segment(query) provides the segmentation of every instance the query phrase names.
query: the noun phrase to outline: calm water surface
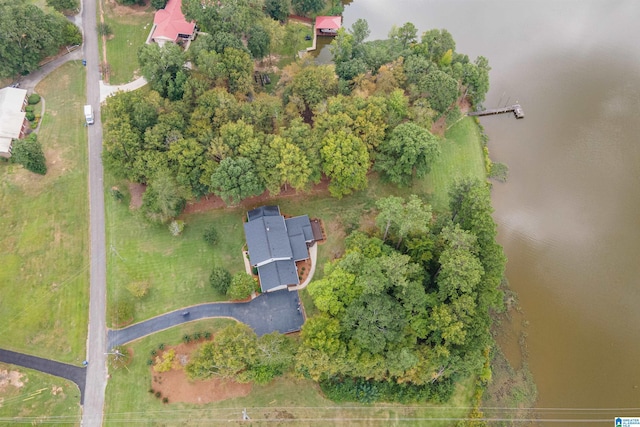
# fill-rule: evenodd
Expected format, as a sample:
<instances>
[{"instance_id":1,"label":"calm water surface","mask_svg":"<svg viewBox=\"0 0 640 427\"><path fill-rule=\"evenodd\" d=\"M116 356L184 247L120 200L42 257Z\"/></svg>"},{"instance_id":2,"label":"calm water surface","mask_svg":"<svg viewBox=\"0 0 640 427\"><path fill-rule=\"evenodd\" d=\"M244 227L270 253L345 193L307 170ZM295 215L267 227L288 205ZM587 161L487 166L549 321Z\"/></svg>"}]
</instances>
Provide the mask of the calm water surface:
<instances>
[{"instance_id":1,"label":"calm water surface","mask_svg":"<svg viewBox=\"0 0 640 427\"><path fill-rule=\"evenodd\" d=\"M374 38L385 38L391 26L411 21L422 31L432 28L448 28L457 43L457 50L470 56L485 55L492 65L491 88L484 106L493 107L518 100L525 108L526 118L518 121L507 115L481 119L489 136L492 159L509 164L510 174L507 184L494 184L493 197L500 241L509 259L507 273L529 321L529 363L539 390L538 408L581 408L609 410L544 412L546 417L586 417L611 420L603 425L612 425L613 415L640 415L640 48L639 35L640 1L552 0L521 1L517 0L356 0L347 4L344 15L346 27L361 17L367 19ZM639 408L625 411L617 408Z\"/></svg>"}]
</instances>

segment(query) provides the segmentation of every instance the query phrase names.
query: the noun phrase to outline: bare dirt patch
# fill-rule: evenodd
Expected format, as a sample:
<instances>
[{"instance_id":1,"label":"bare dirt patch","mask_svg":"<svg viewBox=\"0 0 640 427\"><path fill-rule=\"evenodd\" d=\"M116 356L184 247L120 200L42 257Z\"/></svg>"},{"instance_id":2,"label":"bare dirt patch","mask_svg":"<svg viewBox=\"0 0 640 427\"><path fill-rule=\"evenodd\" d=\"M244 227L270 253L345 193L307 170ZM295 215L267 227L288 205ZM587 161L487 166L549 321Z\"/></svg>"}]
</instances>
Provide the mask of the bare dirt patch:
<instances>
[{"instance_id":1,"label":"bare dirt patch","mask_svg":"<svg viewBox=\"0 0 640 427\"><path fill-rule=\"evenodd\" d=\"M281 189L280 193L272 196L268 190L260 195L245 199L238 205L248 210L263 205L274 197L283 198L303 198L310 195L328 194L328 188L329 180L324 178L317 184L313 185L308 192L299 192L292 188ZM183 212L183 214L188 214L204 212L214 209L220 209L228 206L220 197L210 194L197 201L189 202Z\"/></svg>"},{"instance_id":2,"label":"bare dirt patch","mask_svg":"<svg viewBox=\"0 0 640 427\"><path fill-rule=\"evenodd\" d=\"M157 373L151 368L152 381L151 388L154 393L161 392L160 398L168 398L168 403L179 402L201 404L220 401L232 398L245 396L249 394L252 388L251 384L242 384L232 381L215 378L204 381L191 381L182 368L188 361L192 353L203 341L184 343L174 347L168 347L163 351L175 350L175 358L179 367L163 373ZM162 357L162 351L157 354Z\"/></svg>"},{"instance_id":3,"label":"bare dirt patch","mask_svg":"<svg viewBox=\"0 0 640 427\"><path fill-rule=\"evenodd\" d=\"M146 185L132 182L128 182L128 188L130 196L130 200L129 207L131 210L135 210L139 209L142 205L142 197L146 189Z\"/></svg>"},{"instance_id":4,"label":"bare dirt patch","mask_svg":"<svg viewBox=\"0 0 640 427\"><path fill-rule=\"evenodd\" d=\"M10 371L5 369L0 371L0 392L6 391L8 387L11 386L18 389L24 386L24 382L28 380L20 381L24 375L17 371Z\"/></svg>"}]
</instances>

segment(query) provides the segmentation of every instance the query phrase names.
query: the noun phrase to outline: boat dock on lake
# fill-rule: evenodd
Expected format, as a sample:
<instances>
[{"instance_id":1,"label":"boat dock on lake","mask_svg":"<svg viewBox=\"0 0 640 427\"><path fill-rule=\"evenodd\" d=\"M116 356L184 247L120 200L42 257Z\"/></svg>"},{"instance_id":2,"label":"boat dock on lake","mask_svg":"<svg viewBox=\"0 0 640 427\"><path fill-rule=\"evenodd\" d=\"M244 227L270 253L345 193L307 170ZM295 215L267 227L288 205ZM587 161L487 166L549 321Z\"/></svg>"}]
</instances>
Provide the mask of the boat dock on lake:
<instances>
[{"instance_id":1,"label":"boat dock on lake","mask_svg":"<svg viewBox=\"0 0 640 427\"><path fill-rule=\"evenodd\" d=\"M467 113L468 116L482 116L499 114L506 113L513 113L516 119L521 119L525 117L524 112L520 104L515 104L507 107L471 112Z\"/></svg>"}]
</instances>

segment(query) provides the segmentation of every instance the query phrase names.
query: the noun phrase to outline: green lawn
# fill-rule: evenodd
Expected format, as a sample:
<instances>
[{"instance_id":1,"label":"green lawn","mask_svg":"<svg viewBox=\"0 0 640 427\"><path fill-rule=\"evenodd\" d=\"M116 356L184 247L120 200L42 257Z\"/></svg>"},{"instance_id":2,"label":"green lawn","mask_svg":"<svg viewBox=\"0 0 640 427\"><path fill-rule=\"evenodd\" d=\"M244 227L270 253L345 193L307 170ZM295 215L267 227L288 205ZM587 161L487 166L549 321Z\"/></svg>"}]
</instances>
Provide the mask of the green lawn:
<instances>
[{"instance_id":1,"label":"green lawn","mask_svg":"<svg viewBox=\"0 0 640 427\"><path fill-rule=\"evenodd\" d=\"M126 83L139 77L138 69L137 50L144 44L151 29L155 10L151 6L144 10L138 8L130 9L132 13L123 13L127 8L123 6L114 7L112 3L103 4L105 22L110 27L112 34L107 41L107 61L109 65L109 84L114 85Z\"/></svg>"},{"instance_id":2,"label":"green lawn","mask_svg":"<svg viewBox=\"0 0 640 427\"><path fill-rule=\"evenodd\" d=\"M85 96L85 70L78 61L62 66L37 86L36 90L46 100L46 108L38 138L42 145L47 159L48 173L44 176L33 174L16 165L0 162L0 216L4 224L0 229L0 251L3 255L3 263L0 269L0 316L3 320L3 326L0 330L0 347L33 354L76 364L84 359L87 326L89 270L87 174L86 132L82 112Z\"/></svg>"},{"instance_id":3,"label":"green lawn","mask_svg":"<svg viewBox=\"0 0 640 427\"><path fill-rule=\"evenodd\" d=\"M144 338L130 345L134 354L132 362L126 369L110 370L111 378L107 386L104 422L105 426L131 424L152 426L159 425L216 425L241 421L241 411L245 407L252 419L250 425L332 425L385 426L400 423L410 426L447 426L455 423L450 421L429 421L424 418L456 418L465 417L473 388L471 382L460 384L452 400L445 405L391 405L387 404L365 405L354 403L337 404L324 398L315 382L287 377L278 379L265 386L254 386L249 396L201 405L178 403L165 404L148 392L152 384L152 377L147 361L150 357L150 352L162 343L169 345L178 344L182 336L197 331L213 331L231 321L221 319L195 322L158 333L150 337ZM282 424L276 422L277 417L282 419Z\"/></svg>"},{"instance_id":4,"label":"green lawn","mask_svg":"<svg viewBox=\"0 0 640 427\"><path fill-rule=\"evenodd\" d=\"M67 380L28 369L11 365L0 363L0 417L0 424L23 425L50 424L80 425L81 409L79 403L79 389L75 384ZM3 383L8 378L13 378L10 385Z\"/></svg>"},{"instance_id":5,"label":"green lawn","mask_svg":"<svg viewBox=\"0 0 640 427\"><path fill-rule=\"evenodd\" d=\"M239 209L216 210L203 214L190 215L185 217L186 226L181 236L173 237L166 226L148 223L140 214L129 209L127 196L124 201L118 202L107 194L106 203L107 227L107 246L108 294L112 306L118 294L123 294L130 298L134 297L126 288L132 283L147 281L151 287L147 296L136 301L135 322L178 308L199 303L224 299L223 295L215 294L208 281L213 266L222 266L232 273L245 270L241 252L244 244L243 211ZM210 226L215 226L219 236L218 242L213 248L207 245L203 238L204 230ZM107 178L107 190L117 182ZM122 191L126 193L126 184L118 183Z\"/></svg>"},{"instance_id":6,"label":"green lawn","mask_svg":"<svg viewBox=\"0 0 640 427\"><path fill-rule=\"evenodd\" d=\"M448 205L448 191L454 181L463 177L472 177L482 180L486 178L486 172L484 168L484 161L480 130L472 117L467 117L455 124L446 134L446 139L441 145L441 156L438 162L434 165L430 174L424 182L424 191L432 193L431 203L435 209L445 209Z\"/></svg>"}]
</instances>

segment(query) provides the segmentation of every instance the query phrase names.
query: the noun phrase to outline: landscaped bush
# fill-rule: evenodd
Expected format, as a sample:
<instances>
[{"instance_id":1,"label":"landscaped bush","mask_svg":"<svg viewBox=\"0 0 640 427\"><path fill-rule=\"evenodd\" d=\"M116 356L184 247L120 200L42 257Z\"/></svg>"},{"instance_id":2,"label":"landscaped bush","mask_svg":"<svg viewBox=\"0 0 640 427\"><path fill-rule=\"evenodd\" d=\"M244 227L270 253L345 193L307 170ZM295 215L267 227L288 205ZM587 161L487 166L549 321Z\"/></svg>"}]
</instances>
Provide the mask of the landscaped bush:
<instances>
[{"instance_id":1,"label":"landscaped bush","mask_svg":"<svg viewBox=\"0 0 640 427\"><path fill-rule=\"evenodd\" d=\"M43 175L47 172L46 160L41 146L37 139L37 135L32 132L26 139L18 141L13 144L11 161L22 165L29 171Z\"/></svg>"},{"instance_id":2,"label":"landscaped bush","mask_svg":"<svg viewBox=\"0 0 640 427\"><path fill-rule=\"evenodd\" d=\"M25 111L28 112L32 112L33 114L35 107L32 105L28 105L25 107Z\"/></svg>"},{"instance_id":3,"label":"landscaped bush","mask_svg":"<svg viewBox=\"0 0 640 427\"><path fill-rule=\"evenodd\" d=\"M210 276L210 283L214 290L219 293L225 295L227 292L231 283L231 275L228 271L221 267L214 267L214 268Z\"/></svg>"},{"instance_id":4,"label":"landscaped bush","mask_svg":"<svg viewBox=\"0 0 640 427\"><path fill-rule=\"evenodd\" d=\"M184 221L180 220L172 220L169 225L169 230L172 235L177 237L181 234L184 229L185 225Z\"/></svg>"},{"instance_id":5,"label":"landscaped bush","mask_svg":"<svg viewBox=\"0 0 640 427\"><path fill-rule=\"evenodd\" d=\"M41 98L39 94L33 93L28 98L28 104L30 105L34 105L39 103Z\"/></svg>"},{"instance_id":6,"label":"landscaped bush","mask_svg":"<svg viewBox=\"0 0 640 427\"><path fill-rule=\"evenodd\" d=\"M243 272L235 274L232 278L231 283L226 293L228 297L234 300L239 300L244 299L250 296L255 289L255 281L253 277Z\"/></svg>"},{"instance_id":7,"label":"landscaped bush","mask_svg":"<svg viewBox=\"0 0 640 427\"><path fill-rule=\"evenodd\" d=\"M29 122L35 120L35 114L32 112L26 112L25 116Z\"/></svg>"},{"instance_id":8,"label":"landscaped bush","mask_svg":"<svg viewBox=\"0 0 640 427\"><path fill-rule=\"evenodd\" d=\"M211 246L213 246L217 243L218 239L218 235L217 231L214 226L209 226L205 231L203 235L205 242Z\"/></svg>"},{"instance_id":9,"label":"landscaped bush","mask_svg":"<svg viewBox=\"0 0 640 427\"><path fill-rule=\"evenodd\" d=\"M154 371L160 373L167 372L172 369L173 362L175 358L175 350L171 349L163 354L162 357L158 356L156 360L155 364L153 368Z\"/></svg>"}]
</instances>

